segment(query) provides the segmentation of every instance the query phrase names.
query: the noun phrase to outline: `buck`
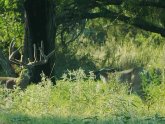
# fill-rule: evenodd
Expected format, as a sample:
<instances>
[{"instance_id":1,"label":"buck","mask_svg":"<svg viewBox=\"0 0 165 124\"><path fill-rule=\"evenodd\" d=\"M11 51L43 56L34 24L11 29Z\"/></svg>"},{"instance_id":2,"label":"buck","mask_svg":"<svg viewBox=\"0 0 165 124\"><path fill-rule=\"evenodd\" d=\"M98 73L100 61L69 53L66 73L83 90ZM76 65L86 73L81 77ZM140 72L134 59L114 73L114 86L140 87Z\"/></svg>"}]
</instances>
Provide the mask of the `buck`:
<instances>
[{"instance_id":1,"label":"buck","mask_svg":"<svg viewBox=\"0 0 165 124\"><path fill-rule=\"evenodd\" d=\"M105 83L111 82L109 81L113 78L119 82L123 83L127 83L130 84L131 88L133 92L139 92L141 90L142 82L142 73L144 73L144 68L142 67L137 67L133 68L126 70L121 71L113 69L105 69L107 70L103 69L105 70L102 69L102 71L96 71L99 72L100 79ZM145 75L148 80L150 78L148 73L145 74L147 75ZM157 74L159 73L160 75L160 72L156 72Z\"/></svg>"},{"instance_id":2,"label":"buck","mask_svg":"<svg viewBox=\"0 0 165 124\"><path fill-rule=\"evenodd\" d=\"M23 61L23 55L21 55L21 59L19 60L15 59L16 54L21 48L20 46L19 48L15 50L15 43L13 42L10 43L9 50L9 61L10 61L15 64L21 66L22 70L19 76L20 77L14 78L16 77L0 77L0 81L5 81L5 86L6 84L7 88L13 88L15 84L16 85L17 85L22 89L24 89L29 85L30 79L32 75L32 71L33 67L34 67L38 65L42 65L47 63L49 58L54 54L55 50L54 50L47 55L44 54L44 50L43 41L41 41L41 46L39 47L40 55L39 62L37 59L37 49L35 44L33 45L34 53L34 61L27 60L29 61L27 62Z\"/></svg>"}]
</instances>

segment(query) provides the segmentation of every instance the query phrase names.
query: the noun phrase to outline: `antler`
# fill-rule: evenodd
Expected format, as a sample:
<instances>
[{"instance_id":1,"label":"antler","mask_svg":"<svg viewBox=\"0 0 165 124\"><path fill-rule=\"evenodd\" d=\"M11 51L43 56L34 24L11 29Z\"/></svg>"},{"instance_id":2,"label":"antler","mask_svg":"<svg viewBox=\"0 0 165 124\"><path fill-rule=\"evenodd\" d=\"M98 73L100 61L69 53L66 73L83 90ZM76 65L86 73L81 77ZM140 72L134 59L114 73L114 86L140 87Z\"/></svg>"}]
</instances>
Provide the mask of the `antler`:
<instances>
[{"instance_id":1,"label":"antler","mask_svg":"<svg viewBox=\"0 0 165 124\"><path fill-rule=\"evenodd\" d=\"M21 60L20 61L16 59L15 60L15 56L21 48L22 47L21 45L18 49L14 50L15 48L15 42L12 41L10 44L9 49L9 60L15 64L20 65L25 65L22 60L22 56L23 57L21 54Z\"/></svg>"},{"instance_id":2,"label":"antler","mask_svg":"<svg viewBox=\"0 0 165 124\"><path fill-rule=\"evenodd\" d=\"M37 54L36 46L34 43L34 61L32 62L30 62L26 65L31 66L35 66L39 65L46 64L49 58L54 54L55 50L54 50L47 55L44 54L43 40L42 42L41 40L41 47L39 48L40 54L40 59L41 60L37 61L37 56L36 58Z\"/></svg>"},{"instance_id":3,"label":"antler","mask_svg":"<svg viewBox=\"0 0 165 124\"><path fill-rule=\"evenodd\" d=\"M43 40L42 42L41 40L41 47L39 48L40 54L40 59L41 60L37 61L37 51L35 43L33 46L34 52L34 61L31 62L30 59L28 63L23 62L23 55L21 55L21 60L18 60L14 58L16 54L21 48L23 46L21 46L16 50L14 52L15 43L13 42L11 42L9 49L9 60L14 63L18 65L21 65L27 67L33 67L39 65L46 64L49 58L54 54L55 50L54 50L47 55L44 54Z\"/></svg>"}]
</instances>

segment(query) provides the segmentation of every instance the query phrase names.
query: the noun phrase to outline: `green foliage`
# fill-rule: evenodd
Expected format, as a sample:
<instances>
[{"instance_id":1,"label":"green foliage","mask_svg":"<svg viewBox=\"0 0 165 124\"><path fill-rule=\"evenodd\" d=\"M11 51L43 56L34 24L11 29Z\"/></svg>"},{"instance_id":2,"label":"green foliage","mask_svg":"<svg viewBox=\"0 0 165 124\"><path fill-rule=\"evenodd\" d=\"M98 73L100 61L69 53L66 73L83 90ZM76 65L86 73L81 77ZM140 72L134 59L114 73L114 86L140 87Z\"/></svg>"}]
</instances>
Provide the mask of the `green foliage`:
<instances>
[{"instance_id":1,"label":"green foliage","mask_svg":"<svg viewBox=\"0 0 165 124\"><path fill-rule=\"evenodd\" d=\"M148 87L148 85L159 85L164 81L162 80L163 78L162 79L163 74L161 69L155 69L151 68L149 69L146 71L145 71L141 74L143 81L143 87L144 89Z\"/></svg>"},{"instance_id":2,"label":"green foliage","mask_svg":"<svg viewBox=\"0 0 165 124\"><path fill-rule=\"evenodd\" d=\"M157 34L143 31L117 21L115 20L97 19L91 21L87 20L85 29L82 35L74 42L63 46L62 41L59 37L56 37L56 45L57 49L56 54L56 65L57 79L63 74L63 80L57 80L57 85L52 87L52 82L46 77L42 75L42 82L37 85L31 85L22 92L18 86L13 90L11 90L0 87L0 122L5 123L52 123L56 122L63 123L111 123L164 123L165 109L164 111L165 96L165 89L163 77L156 75L152 68L164 68L164 38ZM121 69L126 69L137 66L141 66L152 69L148 72L151 80L149 84L145 73L143 76L143 87L146 94L145 101L135 94L128 94L128 86L117 82L113 80L107 84L102 84L102 82L93 80L93 75L86 75L85 73L98 68L107 67L118 67ZM20 2L17 0L1 0L0 3L0 35L0 48L7 53L7 47L11 41L16 41L17 45L20 45L23 40L23 32L22 16L20 6ZM147 8L140 9L136 5L139 1L128 0L120 7L108 6L105 8L110 8L114 11L134 18L139 16L148 21L163 26L164 20L163 11L159 10ZM67 15L73 8L80 7L79 10L82 11L83 5L89 1L58 0L57 3L56 10L57 16L63 15ZM69 20L69 24L63 25L63 27L58 27L58 30L65 29L67 34L65 40L68 40L67 35L76 33L72 29L79 29L81 23L77 26L74 21ZM88 9L83 11L87 13ZM93 12L98 11L94 9ZM78 72L74 70L79 69ZM69 28L73 26L75 28Z\"/></svg>"},{"instance_id":3,"label":"green foliage","mask_svg":"<svg viewBox=\"0 0 165 124\"><path fill-rule=\"evenodd\" d=\"M21 2L20 2L17 0L12 1L10 0L2 0L0 3L1 8L0 13L0 35L0 49L3 49L4 52L7 53L9 44L11 41L15 41L16 43L20 45L22 43L23 39L23 35L24 29L23 31L22 17Z\"/></svg>"},{"instance_id":4,"label":"green foliage","mask_svg":"<svg viewBox=\"0 0 165 124\"><path fill-rule=\"evenodd\" d=\"M67 73L64 73L62 76L62 78L64 81L69 80L69 81L76 80L81 80L87 78L87 76L84 71L85 70L80 69L76 71L74 69L73 71L67 70Z\"/></svg>"},{"instance_id":5,"label":"green foliage","mask_svg":"<svg viewBox=\"0 0 165 124\"><path fill-rule=\"evenodd\" d=\"M78 123L82 124L86 122L96 123L111 123L109 122L118 123L150 123L148 122L157 123L162 123L165 115L164 111L164 105L165 101L164 97L165 93L163 92L165 87L164 85L154 85L148 90L148 94L150 94L150 99L148 99L144 102L141 98L134 94L128 94L128 88L126 85L115 82L111 82L108 84L104 84L99 81L95 82L93 79L85 80L77 78L78 79L74 81L64 80L66 81L60 80L58 81L56 86L52 86L52 82L46 77L42 73L42 82L37 85L33 85L29 86L26 90L22 91L18 88L11 90L0 88L0 99L1 97L0 106L0 118L1 122L8 123L19 123L17 122L26 123L45 123L52 124L55 120L59 123ZM80 70L77 71L77 75L79 75Z\"/></svg>"}]
</instances>

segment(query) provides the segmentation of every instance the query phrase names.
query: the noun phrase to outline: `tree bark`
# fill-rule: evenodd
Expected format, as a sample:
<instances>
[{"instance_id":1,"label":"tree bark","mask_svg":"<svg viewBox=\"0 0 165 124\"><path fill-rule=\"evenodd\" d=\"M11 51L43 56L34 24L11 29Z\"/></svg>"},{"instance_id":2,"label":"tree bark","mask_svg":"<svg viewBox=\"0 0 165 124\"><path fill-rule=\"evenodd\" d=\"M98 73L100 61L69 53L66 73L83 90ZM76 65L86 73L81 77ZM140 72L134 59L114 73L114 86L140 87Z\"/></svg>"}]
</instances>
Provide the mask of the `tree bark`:
<instances>
[{"instance_id":1,"label":"tree bark","mask_svg":"<svg viewBox=\"0 0 165 124\"><path fill-rule=\"evenodd\" d=\"M55 49L55 36L56 32L55 19L55 4L53 0L26 0L24 4L25 11L26 15L25 20L25 29L24 48L24 61L28 61L28 57L31 61L34 61L33 52L33 44L36 44L37 48L39 48L41 44L41 41L43 41L44 45L44 52L46 55L50 53L51 51ZM55 72L54 68L55 55L53 55L49 60L47 64L37 66L32 69L32 73L31 82L39 82L41 78L40 75L43 71L45 74L45 75L50 77L54 76ZM37 56L39 60L39 51L38 49ZM53 80L54 83L54 77L52 80Z\"/></svg>"}]
</instances>

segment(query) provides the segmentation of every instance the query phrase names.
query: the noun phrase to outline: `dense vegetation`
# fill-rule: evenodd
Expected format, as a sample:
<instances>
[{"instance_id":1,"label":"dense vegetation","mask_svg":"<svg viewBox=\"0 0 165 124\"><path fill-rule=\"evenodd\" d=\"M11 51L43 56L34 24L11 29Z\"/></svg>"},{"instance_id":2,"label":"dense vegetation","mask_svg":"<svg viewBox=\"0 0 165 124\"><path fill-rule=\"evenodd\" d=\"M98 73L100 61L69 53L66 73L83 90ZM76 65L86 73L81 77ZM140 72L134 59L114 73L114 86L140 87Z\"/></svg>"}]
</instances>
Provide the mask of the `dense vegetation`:
<instances>
[{"instance_id":1,"label":"dense vegetation","mask_svg":"<svg viewBox=\"0 0 165 124\"><path fill-rule=\"evenodd\" d=\"M15 124L20 123L40 124L69 123L74 124L103 123L140 123L144 124L153 123L165 123L165 75L164 71L165 63L164 23L164 4L163 0L156 1L145 1L142 5L142 0L133 1L129 0L125 1L115 0L109 2L97 0L63 0L61 1L57 0L56 3L57 32L55 40L55 60L54 65L55 73L56 85L52 85L51 77L41 74L42 80L37 84L32 83L25 90L21 90L17 85L14 89L8 89L0 84L0 124L7 123ZM17 47L24 44L24 29L25 27L23 1L15 0L0 0L0 49L6 58L8 58L8 49L11 41L15 41ZM142 67L146 70L141 74L142 80L142 90L143 94L139 94L132 92L129 84L120 82L114 77L105 84L100 80L96 80L92 72L104 67L118 68L122 70L138 67ZM16 75L20 75L21 67L12 64L12 68L14 68ZM8 76L6 71L0 64L0 76ZM160 75L155 74L155 69L159 69L161 73ZM150 75L150 81L148 82L145 72ZM0 58L1 63L3 58Z\"/></svg>"},{"instance_id":2,"label":"dense vegetation","mask_svg":"<svg viewBox=\"0 0 165 124\"><path fill-rule=\"evenodd\" d=\"M32 85L28 87L25 91L22 91L17 88L13 91L6 89L1 87L0 91L1 97L1 108L0 115L1 123L9 123L13 124L18 123L33 123L31 124L41 123L45 124L46 123L52 124L57 123L83 123L122 123L142 123L146 124L151 123L164 123L165 119L164 117L165 113L164 107L165 103L165 94L164 92L165 88L164 84L158 85L153 84L149 86L147 91L148 95L143 101L137 94L128 93L128 86L112 81L108 84L104 84L99 81L95 82L95 81L91 79L84 81L81 79L74 81L65 80L58 81L56 86L52 86L50 80L43 77L42 82L38 85ZM79 70L81 73L83 72ZM79 75L80 77L83 75Z\"/></svg>"}]
</instances>

